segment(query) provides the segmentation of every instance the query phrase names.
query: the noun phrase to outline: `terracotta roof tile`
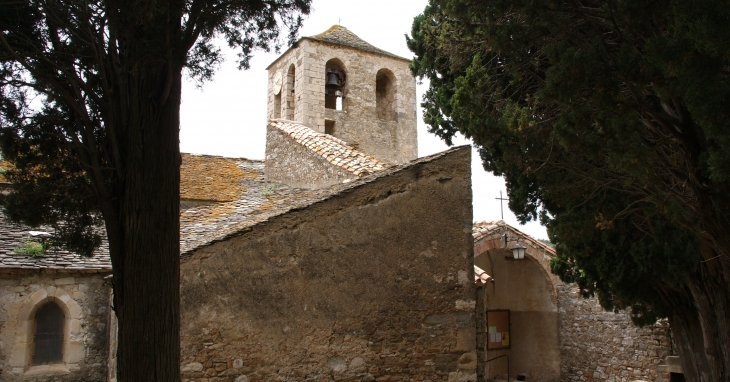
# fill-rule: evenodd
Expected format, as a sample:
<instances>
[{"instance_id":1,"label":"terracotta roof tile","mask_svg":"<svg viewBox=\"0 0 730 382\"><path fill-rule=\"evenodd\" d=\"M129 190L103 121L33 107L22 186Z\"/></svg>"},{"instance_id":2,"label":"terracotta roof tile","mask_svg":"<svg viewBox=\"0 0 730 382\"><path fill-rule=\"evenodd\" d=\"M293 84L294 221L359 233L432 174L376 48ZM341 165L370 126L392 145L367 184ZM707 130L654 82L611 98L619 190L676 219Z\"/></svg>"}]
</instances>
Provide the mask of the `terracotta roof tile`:
<instances>
[{"instance_id":1,"label":"terracotta roof tile","mask_svg":"<svg viewBox=\"0 0 730 382\"><path fill-rule=\"evenodd\" d=\"M386 165L374 158L359 151L345 142L333 136L317 132L308 127L296 122L280 119L269 121L269 125L278 129L287 134L297 142L308 148L325 159L332 164L339 167L360 177L386 169Z\"/></svg>"},{"instance_id":2,"label":"terracotta roof tile","mask_svg":"<svg viewBox=\"0 0 730 382\"><path fill-rule=\"evenodd\" d=\"M481 286L486 285L487 282L493 281L495 280L482 269L475 265L474 266L475 279L475 283L477 286Z\"/></svg>"}]
</instances>

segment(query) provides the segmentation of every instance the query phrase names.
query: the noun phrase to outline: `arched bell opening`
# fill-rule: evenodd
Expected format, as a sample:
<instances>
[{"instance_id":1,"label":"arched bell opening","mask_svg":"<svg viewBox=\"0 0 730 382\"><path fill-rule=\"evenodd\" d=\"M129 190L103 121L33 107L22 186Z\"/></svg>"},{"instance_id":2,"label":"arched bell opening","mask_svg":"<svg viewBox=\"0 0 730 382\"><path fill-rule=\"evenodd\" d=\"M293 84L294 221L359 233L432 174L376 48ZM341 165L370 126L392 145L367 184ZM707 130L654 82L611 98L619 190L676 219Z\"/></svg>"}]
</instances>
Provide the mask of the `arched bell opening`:
<instances>
[{"instance_id":1,"label":"arched bell opening","mask_svg":"<svg viewBox=\"0 0 730 382\"><path fill-rule=\"evenodd\" d=\"M396 102L396 79L393 73L387 69L380 69L376 75L376 114L378 119L385 121L397 121Z\"/></svg>"},{"instance_id":2,"label":"arched bell opening","mask_svg":"<svg viewBox=\"0 0 730 382\"><path fill-rule=\"evenodd\" d=\"M294 120L295 118L296 101L295 94L295 87L296 71L295 66L293 63L289 68L287 73L285 94L286 100L286 114L285 118L289 120Z\"/></svg>"},{"instance_id":3,"label":"arched bell opening","mask_svg":"<svg viewBox=\"0 0 730 382\"><path fill-rule=\"evenodd\" d=\"M346 90L347 78L346 69L344 64L341 60L334 58L326 62L325 67L324 79L325 85L325 108L341 111L345 109Z\"/></svg>"}]
</instances>

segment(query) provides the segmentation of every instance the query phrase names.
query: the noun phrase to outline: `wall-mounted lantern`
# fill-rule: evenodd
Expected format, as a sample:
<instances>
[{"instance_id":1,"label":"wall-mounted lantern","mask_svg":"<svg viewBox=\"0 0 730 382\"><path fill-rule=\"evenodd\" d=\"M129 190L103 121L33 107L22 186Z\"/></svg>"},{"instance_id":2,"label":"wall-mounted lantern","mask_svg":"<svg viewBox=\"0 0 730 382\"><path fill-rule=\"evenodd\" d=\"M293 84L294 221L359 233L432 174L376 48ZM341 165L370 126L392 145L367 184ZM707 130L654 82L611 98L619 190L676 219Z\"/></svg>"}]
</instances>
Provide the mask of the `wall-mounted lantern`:
<instances>
[{"instance_id":1,"label":"wall-mounted lantern","mask_svg":"<svg viewBox=\"0 0 730 382\"><path fill-rule=\"evenodd\" d=\"M516 243L511 249L513 257L515 260L519 260L524 259L524 258L526 247L520 244L521 243Z\"/></svg>"}]
</instances>

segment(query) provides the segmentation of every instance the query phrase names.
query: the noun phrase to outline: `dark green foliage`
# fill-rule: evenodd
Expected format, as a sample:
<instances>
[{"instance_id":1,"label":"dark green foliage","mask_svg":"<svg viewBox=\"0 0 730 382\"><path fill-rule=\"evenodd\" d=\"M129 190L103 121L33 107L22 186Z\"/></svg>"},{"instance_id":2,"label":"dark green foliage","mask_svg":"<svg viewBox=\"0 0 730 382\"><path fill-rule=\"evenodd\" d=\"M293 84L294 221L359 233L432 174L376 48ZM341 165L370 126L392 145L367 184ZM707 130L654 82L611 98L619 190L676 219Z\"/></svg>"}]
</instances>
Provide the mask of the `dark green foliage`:
<instances>
[{"instance_id":1,"label":"dark green foliage","mask_svg":"<svg viewBox=\"0 0 730 382\"><path fill-rule=\"evenodd\" d=\"M487 1L445 0L432 2L414 21L409 47L417 55L411 67L415 75L429 79L430 87L424 97L424 117L431 131L448 141L458 131L479 145L485 169L506 177L511 208L522 222L542 218L559 252L552 269L565 280L578 282L586 294L597 293L606 309L633 306L642 323L667 314L656 285L682 289L685 274L695 270L701 257L699 235L703 232L721 233L730 207L728 192L730 169L730 27L730 8L722 1L688 2L591 1L579 3L552 1Z\"/></svg>"},{"instance_id":2,"label":"dark green foliage","mask_svg":"<svg viewBox=\"0 0 730 382\"><path fill-rule=\"evenodd\" d=\"M53 243L74 252L89 256L102 240L100 199L120 201L125 176L123 160L130 143L125 140L125 130L130 122L132 103L115 104L112 95L129 90L131 77L145 65L171 65L185 69L199 84L211 78L222 59L213 39L221 38L240 50L238 63L240 68L247 68L254 49L279 49L284 41L293 42L302 21L300 13L308 13L310 0L244 1L225 2L200 0L162 4L155 2L138 2L132 3L109 1L83 2L74 0L49 2L43 0L25 1L6 0L0 3L0 134L0 153L15 166L4 175L14 187L9 195L0 195L0 205L11 219L32 226L47 224L55 229ZM180 16L180 31L169 30L169 25L147 23L163 14ZM146 41L131 48L129 33L137 33L134 38ZM289 29L288 41L279 38L283 26ZM178 35L178 41L165 40L164 35Z\"/></svg>"},{"instance_id":3,"label":"dark green foliage","mask_svg":"<svg viewBox=\"0 0 730 382\"><path fill-rule=\"evenodd\" d=\"M164 1L0 0L0 151L11 167L4 175L12 184L10 193L0 199L4 212L12 219L32 226L45 225L56 229L52 244L88 256L101 243L103 221L112 265L113 307L118 320L117 381L180 381L179 218L179 116L183 70L200 83L211 78L222 57L213 42L219 37L240 50L238 64L246 69L253 49L279 48L282 25L289 30L288 41L292 43L312 0L180 0Z\"/></svg>"},{"instance_id":4,"label":"dark green foliage","mask_svg":"<svg viewBox=\"0 0 730 382\"><path fill-rule=\"evenodd\" d=\"M75 157L63 152L62 148L69 145L58 134L54 134L55 125L52 120L64 123L58 112L46 108L44 114L34 116L25 124L16 129L8 126L0 130L0 147L7 158L14 161L14 168L4 174L12 185L12 192L5 195L0 194L0 203L4 208L4 212L10 219L34 227L49 225L54 228L54 235L48 240L54 245L85 256L91 256L93 252L101 243L101 232L102 221L99 212L98 201L95 197L92 186L82 167Z\"/></svg>"},{"instance_id":5,"label":"dark green foliage","mask_svg":"<svg viewBox=\"0 0 730 382\"><path fill-rule=\"evenodd\" d=\"M552 270L564 280L578 283L584 296L596 295L605 309L629 309L636 324L652 323L659 317L669 317L687 381L730 381L730 160L730 9L726 1L661 1L431 0L423 14L415 18L408 44L416 56L411 67L414 74L431 81L422 103L429 130L449 142L458 131L478 144L485 169L505 177L512 210L522 222L539 218L547 227L550 241L556 245L557 256L552 262Z\"/></svg>"}]
</instances>

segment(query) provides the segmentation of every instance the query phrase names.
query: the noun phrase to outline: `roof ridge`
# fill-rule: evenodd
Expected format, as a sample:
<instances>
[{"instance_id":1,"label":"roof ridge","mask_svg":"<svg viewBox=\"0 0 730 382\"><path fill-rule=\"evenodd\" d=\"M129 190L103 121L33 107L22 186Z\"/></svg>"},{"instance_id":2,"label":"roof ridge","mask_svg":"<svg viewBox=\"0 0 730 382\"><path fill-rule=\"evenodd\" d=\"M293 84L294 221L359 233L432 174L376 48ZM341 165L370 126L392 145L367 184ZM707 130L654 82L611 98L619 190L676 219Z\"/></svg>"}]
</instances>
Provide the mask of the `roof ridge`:
<instances>
[{"instance_id":1,"label":"roof ridge","mask_svg":"<svg viewBox=\"0 0 730 382\"><path fill-rule=\"evenodd\" d=\"M542 242L538 239L501 220L497 220L495 221L483 221L473 222L472 229L472 234L476 242L493 233L494 229L498 228L510 230L524 239L548 252L552 257L556 256L556 249Z\"/></svg>"},{"instance_id":2,"label":"roof ridge","mask_svg":"<svg viewBox=\"0 0 730 382\"><path fill-rule=\"evenodd\" d=\"M337 24L335 24L323 32L316 35L303 37L305 38L346 46L361 50L384 55L405 60L412 61L406 58L396 55L379 48L367 42L345 27Z\"/></svg>"},{"instance_id":3,"label":"roof ridge","mask_svg":"<svg viewBox=\"0 0 730 382\"><path fill-rule=\"evenodd\" d=\"M360 177L386 169L388 166L376 159L358 150L344 141L340 139L330 135L318 132L298 122L281 119L274 119L269 121L269 125L283 132L289 136L295 141L324 159L328 162Z\"/></svg>"},{"instance_id":4,"label":"roof ridge","mask_svg":"<svg viewBox=\"0 0 730 382\"><path fill-rule=\"evenodd\" d=\"M230 157L219 155L210 154L192 153L181 152L180 154L183 155L187 155L197 157L218 158L222 159L241 160L249 161L254 162L263 162L263 160L261 159L252 159L244 157Z\"/></svg>"}]
</instances>

